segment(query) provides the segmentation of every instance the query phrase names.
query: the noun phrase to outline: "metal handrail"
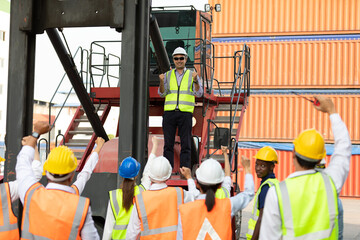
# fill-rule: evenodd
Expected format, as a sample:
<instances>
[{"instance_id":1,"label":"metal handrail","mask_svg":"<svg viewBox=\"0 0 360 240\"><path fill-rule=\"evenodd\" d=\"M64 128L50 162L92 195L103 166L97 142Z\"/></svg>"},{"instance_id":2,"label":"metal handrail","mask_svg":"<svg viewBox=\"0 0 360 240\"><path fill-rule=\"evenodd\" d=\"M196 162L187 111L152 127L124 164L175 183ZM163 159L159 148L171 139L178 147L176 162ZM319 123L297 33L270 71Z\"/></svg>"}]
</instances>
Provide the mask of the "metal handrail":
<instances>
[{"instance_id":1,"label":"metal handrail","mask_svg":"<svg viewBox=\"0 0 360 240\"><path fill-rule=\"evenodd\" d=\"M63 140L65 140L65 136L61 133L61 129L60 131L59 129L58 134L55 139L55 147L59 146L58 145L58 138L61 137L62 137ZM63 145L65 145L65 141L63 141Z\"/></svg>"},{"instance_id":2,"label":"metal handrail","mask_svg":"<svg viewBox=\"0 0 360 240\"><path fill-rule=\"evenodd\" d=\"M234 81L233 86L231 91L230 112L230 133L231 133L234 125L237 112L241 95L240 92L241 94L242 85L244 84L244 97L245 99L246 95L245 89L249 90L250 85L249 78L247 75L249 69L248 68L250 64L249 61L250 53L248 53L248 47L245 43L243 49L244 50L236 51L234 54L235 58L234 59L234 69L236 69L236 60L239 59L238 62L238 67L234 77ZM238 93L236 101L236 105L234 111L232 115L232 110L233 102L235 95L235 93ZM244 53L245 55L245 59L243 73L241 70L244 57ZM231 155L230 159L232 162L232 160L234 156L234 152L232 152ZM246 75L246 81L244 82L244 78ZM241 53L240 57L238 54ZM230 135L230 141L231 139L231 134ZM239 78L241 80L238 82Z\"/></svg>"},{"instance_id":3,"label":"metal handrail","mask_svg":"<svg viewBox=\"0 0 360 240\"><path fill-rule=\"evenodd\" d=\"M87 49L83 49L81 53L81 58L80 62L81 66L83 66L84 64L84 60L83 62L84 57L84 53L86 54L86 58L85 56L86 61L85 62L86 66L86 70L83 70L83 67L82 67L81 67L80 74L81 80L82 78L84 83L84 77L83 73L87 74L86 75L85 80L85 90L86 88L87 92L90 92L90 88L88 80L89 76L89 51Z\"/></svg>"},{"instance_id":4,"label":"metal handrail","mask_svg":"<svg viewBox=\"0 0 360 240\"><path fill-rule=\"evenodd\" d=\"M45 159L47 159L48 154L50 150L50 145L49 147L48 140L45 138L41 138L40 140L39 138L38 145L38 151L40 155L41 146L41 142L44 141L45 141Z\"/></svg>"},{"instance_id":5,"label":"metal handrail","mask_svg":"<svg viewBox=\"0 0 360 240\"><path fill-rule=\"evenodd\" d=\"M57 87L50 101L49 102L49 125L54 126L58 118L70 95L73 89L73 87L72 86L64 101L53 123L51 123L51 110L53 103L53 101L58 92L59 89L63 82L63 81L67 75L68 74L64 73L62 78L61 78L60 82ZM79 51L81 52L80 69L81 70L79 72L82 77L82 73L87 72L87 69L85 72L83 69L83 51L82 47L78 47L73 57L74 58L76 57ZM50 130L48 133L48 138L50 142ZM47 150L50 151L50 149ZM86 61L87 63L87 60Z\"/></svg>"},{"instance_id":6,"label":"metal handrail","mask_svg":"<svg viewBox=\"0 0 360 240\"><path fill-rule=\"evenodd\" d=\"M121 61L120 57L117 56L113 54L109 53L107 56L108 61L107 70L107 78L109 88L110 86L110 82L109 78L111 77L119 80L120 78L120 67L119 70L119 75L117 76L112 75L110 72L110 71L109 67L116 66L120 66L121 62ZM116 59L117 61L118 59L118 64L110 64L110 57L112 57Z\"/></svg>"},{"instance_id":7,"label":"metal handrail","mask_svg":"<svg viewBox=\"0 0 360 240\"><path fill-rule=\"evenodd\" d=\"M105 43L120 43L123 41L119 40L117 41L93 41L90 46L89 68L91 82L91 86L94 87L102 87L104 77L106 77L107 85L108 87L112 86L110 84L110 78L120 79L121 59L117 56L111 53L110 53L106 55L106 51L104 46L100 44ZM101 55L103 56L103 60L102 64L93 64L93 55ZM115 67L113 66L119 67L119 76L115 76L111 74L109 74L109 67ZM110 64L110 57L114 57L118 59L118 64ZM100 82L98 86L95 86L94 76L99 76L100 78ZM98 52L94 51L94 46L96 46L102 49L103 50L102 52ZM93 73L93 69L99 70L101 72L99 73Z\"/></svg>"},{"instance_id":8,"label":"metal handrail","mask_svg":"<svg viewBox=\"0 0 360 240\"><path fill-rule=\"evenodd\" d=\"M209 158L216 153L218 149L216 149L211 155L209 151L210 147L210 123L211 123L217 128L218 128L217 124L213 121L211 119L207 119L208 124L207 129L208 134L207 135L207 152L206 156L207 160Z\"/></svg>"}]
</instances>

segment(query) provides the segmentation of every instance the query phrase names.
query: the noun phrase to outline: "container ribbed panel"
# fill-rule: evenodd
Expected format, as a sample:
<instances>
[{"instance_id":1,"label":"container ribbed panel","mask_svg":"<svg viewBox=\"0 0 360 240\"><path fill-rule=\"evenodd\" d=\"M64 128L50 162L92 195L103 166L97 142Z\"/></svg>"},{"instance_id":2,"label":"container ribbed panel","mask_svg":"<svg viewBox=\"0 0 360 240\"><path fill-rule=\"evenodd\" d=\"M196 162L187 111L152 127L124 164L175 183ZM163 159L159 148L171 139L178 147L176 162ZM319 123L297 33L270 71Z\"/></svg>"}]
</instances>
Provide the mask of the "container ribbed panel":
<instances>
[{"instance_id":1,"label":"container ribbed panel","mask_svg":"<svg viewBox=\"0 0 360 240\"><path fill-rule=\"evenodd\" d=\"M355 33L360 30L360 16L359 12L360 6L360 1L356 0L250 0L208 0L212 7L219 3L221 4L221 12L217 12L213 11L213 37L249 36L278 35L293 35L316 34L338 34Z\"/></svg>"}]
</instances>

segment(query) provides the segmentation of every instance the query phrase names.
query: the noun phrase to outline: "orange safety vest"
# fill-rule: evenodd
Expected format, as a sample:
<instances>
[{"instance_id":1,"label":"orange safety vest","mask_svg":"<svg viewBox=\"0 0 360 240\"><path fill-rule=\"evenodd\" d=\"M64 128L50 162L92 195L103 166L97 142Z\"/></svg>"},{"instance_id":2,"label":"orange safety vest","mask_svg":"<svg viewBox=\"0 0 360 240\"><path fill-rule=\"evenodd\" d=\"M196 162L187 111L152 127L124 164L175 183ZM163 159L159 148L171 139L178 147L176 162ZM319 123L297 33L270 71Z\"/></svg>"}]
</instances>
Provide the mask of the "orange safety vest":
<instances>
[{"instance_id":1,"label":"orange safety vest","mask_svg":"<svg viewBox=\"0 0 360 240\"><path fill-rule=\"evenodd\" d=\"M176 187L169 187L159 190L155 190L145 191L135 197L136 206L141 222L141 227L140 240L167 240L176 239L178 220L178 211L179 207L183 202L184 197L182 188Z\"/></svg>"},{"instance_id":2,"label":"orange safety vest","mask_svg":"<svg viewBox=\"0 0 360 240\"><path fill-rule=\"evenodd\" d=\"M81 239L80 233L85 221L89 207L90 202L88 198L81 197L75 194L60 190L54 189L45 189L40 183L36 183L30 187L26 193L24 203L22 226L21 228L22 232L21 239L56 239L60 240L65 239Z\"/></svg>"},{"instance_id":3,"label":"orange safety vest","mask_svg":"<svg viewBox=\"0 0 360 240\"><path fill-rule=\"evenodd\" d=\"M1 198L0 205L1 203L0 210L0 239L17 240L20 238L17 223L17 219L15 215L13 213L11 206L11 197L10 193L9 184L6 182L2 184L0 184L0 190Z\"/></svg>"},{"instance_id":4,"label":"orange safety vest","mask_svg":"<svg viewBox=\"0 0 360 240\"><path fill-rule=\"evenodd\" d=\"M183 235L183 239L204 239L208 240L215 239L229 240L232 238L231 215L231 203L230 198L220 199L216 198L214 208L208 213L205 203L205 199L197 200L181 205L179 210L180 212L182 229Z\"/></svg>"},{"instance_id":5,"label":"orange safety vest","mask_svg":"<svg viewBox=\"0 0 360 240\"><path fill-rule=\"evenodd\" d=\"M80 195L79 191L76 185L72 184L74 185L71 185L71 189L72 187L75 191L75 194L78 195Z\"/></svg>"}]
</instances>

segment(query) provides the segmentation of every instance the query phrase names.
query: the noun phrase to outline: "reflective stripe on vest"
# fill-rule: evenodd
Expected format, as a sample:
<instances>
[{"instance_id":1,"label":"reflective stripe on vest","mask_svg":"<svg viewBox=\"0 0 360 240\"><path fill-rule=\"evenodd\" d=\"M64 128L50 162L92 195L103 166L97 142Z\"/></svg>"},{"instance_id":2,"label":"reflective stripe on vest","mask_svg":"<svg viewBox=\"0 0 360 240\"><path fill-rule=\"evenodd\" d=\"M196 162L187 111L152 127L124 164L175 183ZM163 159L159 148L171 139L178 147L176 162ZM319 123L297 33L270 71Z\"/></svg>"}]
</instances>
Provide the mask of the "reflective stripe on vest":
<instances>
[{"instance_id":1,"label":"reflective stripe on vest","mask_svg":"<svg viewBox=\"0 0 360 240\"><path fill-rule=\"evenodd\" d=\"M110 198L110 202L113 214L114 214L115 222L112 233L112 239L115 240L125 239L126 235L126 231L130 218L133 207L133 204L127 212L122 206L122 189L118 189L109 192ZM139 186L135 186L134 191L134 196L138 195L139 193L144 191L143 187Z\"/></svg>"},{"instance_id":2,"label":"reflective stripe on vest","mask_svg":"<svg viewBox=\"0 0 360 240\"><path fill-rule=\"evenodd\" d=\"M229 198L220 199L216 198L215 200L215 204L212 210L208 213L204 199L200 199L181 205L179 210L181 218L181 223L183 235L183 239L197 239L230 240L232 236L231 219L231 202Z\"/></svg>"},{"instance_id":3,"label":"reflective stripe on vest","mask_svg":"<svg viewBox=\"0 0 360 240\"><path fill-rule=\"evenodd\" d=\"M248 231L246 235L246 236L248 240L251 239L258 219L259 214L258 203L258 198L261 192L262 187L267 184L268 186L269 184L269 188L274 185L279 183L279 181L275 178L270 178L261 184L254 198L255 199L254 202L252 213L252 215L249 220L248 225ZM256 212L255 210L256 208Z\"/></svg>"},{"instance_id":4,"label":"reflective stripe on vest","mask_svg":"<svg viewBox=\"0 0 360 240\"><path fill-rule=\"evenodd\" d=\"M31 232L30 227L31 229L30 222L30 206L33 197L36 192L42 190L43 187L45 191L59 191L57 190L49 190L44 188L40 183L36 183L28 190L25 197L23 217L22 228L22 239L44 240L51 239L56 236L60 239L68 239L74 240L79 239L78 236L81 229L85 221L85 218L87 214L89 206L89 200L83 197L77 196L78 201L76 209L71 226L70 233L68 236L63 236L63 238L59 238L62 233L52 233L56 234L50 238L42 236L36 234ZM55 219L42 219L42 221L47 222L51 224ZM75 194L68 193L72 196L76 196ZM52 230L46 229L50 231ZM38 217L41 218L41 216Z\"/></svg>"},{"instance_id":5,"label":"reflective stripe on vest","mask_svg":"<svg viewBox=\"0 0 360 240\"><path fill-rule=\"evenodd\" d=\"M170 70L164 75L167 79L167 83L166 88L169 89L169 93L166 95L165 100L164 107L164 111L171 111L175 110L178 105L179 110L183 112L189 112L193 113L195 104L195 97L192 88L193 82L192 75L192 71L186 70L181 81L180 86L178 85L175 70Z\"/></svg>"},{"instance_id":6,"label":"reflective stripe on vest","mask_svg":"<svg viewBox=\"0 0 360 240\"><path fill-rule=\"evenodd\" d=\"M160 228L150 229L148 220L148 216L146 211L144 199L142 194L137 195L136 198L138 206L137 206L139 211L140 209L139 217L140 217L142 221L143 229L141 232L141 238L147 236L155 235L163 233L176 232L177 230L177 215L179 207L183 202L183 192L182 188L176 187L175 188L171 188L171 189L175 189L176 191L177 206L176 213L176 224L174 225L164 227ZM161 191L166 189L169 190L170 188L165 188L165 189L159 190L157 191ZM147 191L143 193L154 192L152 191ZM161 221L161 218L157 220ZM175 233L175 237L176 239L176 235Z\"/></svg>"},{"instance_id":7,"label":"reflective stripe on vest","mask_svg":"<svg viewBox=\"0 0 360 240\"><path fill-rule=\"evenodd\" d=\"M11 206L11 197L10 193L9 184L6 182L2 184L0 184L1 203L2 213L1 219L2 217L2 225L0 225L0 239L7 239L12 240L19 239L19 234L18 230L17 219L15 215L13 214Z\"/></svg>"},{"instance_id":8,"label":"reflective stripe on vest","mask_svg":"<svg viewBox=\"0 0 360 240\"><path fill-rule=\"evenodd\" d=\"M80 195L79 191L76 185L71 185L71 189L72 187L75 191L75 194L78 195Z\"/></svg>"},{"instance_id":9,"label":"reflective stripe on vest","mask_svg":"<svg viewBox=\"0 0 360 240\"><path fill-rule=\"evenodd\" d=\"M276 185L276 192L278 197L280 213L282 221L282 231L283 239L297 239L301 240L324 239L338 239L338 226L337 217L338 213L337 200L337 193L334 185L330 177L323 173L307 174L309 173L297 177L289 178Z\"/></svg>"},{"instance_id":10,"label":"reflective stripe on vest","mask_svg":"<svg viewBox=\"0 0 360 240\"><path fill-rule=\"evenodd\" d=\"M222 187L218 189L217 190L215 194L215 197L219 199L229 198L230 196L230 195L227 189L223 187Z\"/></svg>"}]
</instances>

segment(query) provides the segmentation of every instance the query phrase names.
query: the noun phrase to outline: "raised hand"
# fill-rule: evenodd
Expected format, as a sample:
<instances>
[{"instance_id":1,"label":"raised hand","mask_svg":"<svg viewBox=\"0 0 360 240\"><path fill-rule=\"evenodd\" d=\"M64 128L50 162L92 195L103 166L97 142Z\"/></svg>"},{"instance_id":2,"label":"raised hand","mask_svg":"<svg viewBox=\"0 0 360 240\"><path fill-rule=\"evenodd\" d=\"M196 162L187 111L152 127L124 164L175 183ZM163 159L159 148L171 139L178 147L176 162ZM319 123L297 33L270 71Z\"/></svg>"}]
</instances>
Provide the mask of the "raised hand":
<instances>
[{"instance_id":1,"label":"raised hand","mask_svg":"<svg viewBox=\"0 0 360 240\"><path fill-rule=\"evenodd\" d=\"M320 111L331 114L336 112L335 106L333 102L330 98L323 96L314 96L315 99L318 100L319 104L318 106L314 105L315 108Z\"/></svg>"}]
</instances>

